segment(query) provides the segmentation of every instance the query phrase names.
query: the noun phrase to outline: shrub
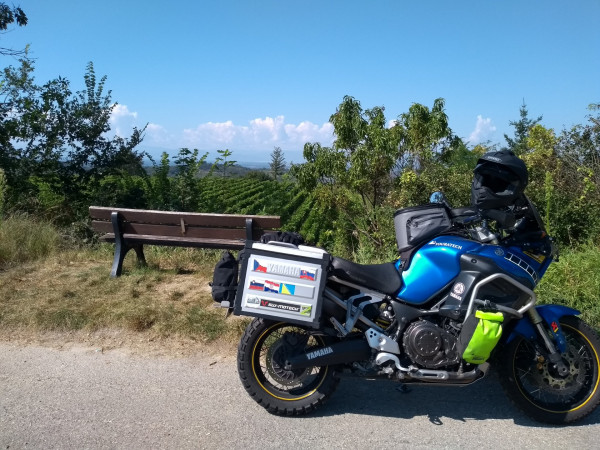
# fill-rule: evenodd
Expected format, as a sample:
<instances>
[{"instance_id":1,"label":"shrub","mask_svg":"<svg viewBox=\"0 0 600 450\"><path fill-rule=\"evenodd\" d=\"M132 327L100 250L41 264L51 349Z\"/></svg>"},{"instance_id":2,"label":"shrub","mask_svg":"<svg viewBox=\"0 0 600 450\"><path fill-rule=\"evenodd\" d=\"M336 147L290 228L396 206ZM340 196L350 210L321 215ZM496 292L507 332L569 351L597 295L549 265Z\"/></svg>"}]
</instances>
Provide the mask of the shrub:
<instances>
[{"instance_id":1,"label":"shrub","mask_svg":"<svg viewBox=\"0 0 600 450\"><path fill-rule=\"evenodd\" d=\"M536 291L539 298L543 303L559 303L580 310L583 318L596 328L600 328L600 307L598 302L600 290L600 272L597 268L600 264L600 254L599 247L593 243L587 243L576 249L566 249L561 254L559 262L553 263Z\"/></svg>"},{"instance_id":2,"label":"shrub","mask_svg":"<svg viewBox=\"0 0 600 450\"><path fill-rule=\"evenodd\" d=\"M49 223L35 219L30 216L23 214L17 214L0 221L0 268L5 268L12 265L37 260L46 257L56 252L60 247L61 238L56 228Z\"/></svg>"}]
</instances>

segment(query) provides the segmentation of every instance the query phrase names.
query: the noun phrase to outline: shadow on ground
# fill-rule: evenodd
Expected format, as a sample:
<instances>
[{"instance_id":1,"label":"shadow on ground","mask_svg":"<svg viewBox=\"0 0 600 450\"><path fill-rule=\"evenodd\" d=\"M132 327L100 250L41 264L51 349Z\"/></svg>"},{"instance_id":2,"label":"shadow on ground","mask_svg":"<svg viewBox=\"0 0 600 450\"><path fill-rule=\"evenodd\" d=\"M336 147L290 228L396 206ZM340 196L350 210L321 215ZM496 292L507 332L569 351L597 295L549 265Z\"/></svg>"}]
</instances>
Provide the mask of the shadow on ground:
<instances>
[{"instance_id":1,"label":"shadow on ground","mask_svg":"<svg viewBox=\"0 0 600 450\"><path fill-rule=\"evenodd\" d=\"M424 386L410 386L410 391L405 393L398 391L399 383L383 380L369 380L357 378L342 378L337 390L325 406L315 414L322 417L348 413L406 419L422 416L426 416L432 424L443 425L446 418L460 421L497 419L504 420L513 420L515 424L530 427L555 427L551 425L542 424L531 419L510 402L500 387L497 374L492 373L487 377L473 385L462 387ZM600 407L593 414L570 426L582 426L600 423Z\"/></svg>"}]
</instances>

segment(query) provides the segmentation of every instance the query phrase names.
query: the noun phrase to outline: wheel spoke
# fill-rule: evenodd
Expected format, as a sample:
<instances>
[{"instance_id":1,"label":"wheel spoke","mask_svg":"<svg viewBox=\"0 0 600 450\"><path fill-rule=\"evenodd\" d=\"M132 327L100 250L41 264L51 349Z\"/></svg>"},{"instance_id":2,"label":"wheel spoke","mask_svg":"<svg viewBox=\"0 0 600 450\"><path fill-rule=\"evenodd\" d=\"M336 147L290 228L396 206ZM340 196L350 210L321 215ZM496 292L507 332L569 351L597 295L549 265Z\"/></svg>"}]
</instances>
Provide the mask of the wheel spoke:
<instances>
[{"instance_id":1,"label":"wheel spoke","mask_svg":"<svg viewBox=\"0 0 600 450\"><path fill-rule=\"evenodd\" d=\"M258 359L255 363L260 369L259 377L276 391L290 395L301 395L310 390L324 375L322 368L318 367L291 370L284 367L284 361L290 354L294 354L307 348L322 345L319 339L309 335L307 331L301 328L284 325L268 334L260 344Z\"/></svg>"},{"instance_id":2,"label":"wheel spoke","mask_svg":"<svg viewBox=\"0 0 600 450\"><path fill-rule=\"evenodd\" d=\"M587 395L592 383L593 366L591 350L577 333L572 332L566 327L565 332L567 344L567 348L563 356L564 360L569 366L569 372L566 377L560 377L551 366L549 361L544 361L543 366L538 363L536 371L535 369L536 353L533 347L526 341L522 342L515 355L515 366L518 382L523 393L532 400L546 409L553 409L562 410L568 405L573 405L584 400Z\"/></svg>"}]
</instances>

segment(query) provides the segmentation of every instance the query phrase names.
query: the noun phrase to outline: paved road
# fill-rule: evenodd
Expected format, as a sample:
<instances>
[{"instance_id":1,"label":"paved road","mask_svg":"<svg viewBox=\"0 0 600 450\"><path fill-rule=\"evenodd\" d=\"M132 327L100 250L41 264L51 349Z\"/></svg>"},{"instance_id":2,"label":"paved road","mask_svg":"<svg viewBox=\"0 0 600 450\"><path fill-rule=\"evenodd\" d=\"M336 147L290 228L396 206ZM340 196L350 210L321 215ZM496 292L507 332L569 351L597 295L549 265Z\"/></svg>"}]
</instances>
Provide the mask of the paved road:
<instances>
[{"instance_id":1,"label":"paved road","mask_svg":"<svg viewBox=\"0 0 600 450\"><path fill-rule=\"evenodd\" d=\"M288 418L269 415L249 398L240 385L233 358L204 357L180 358L133 356L118 351L102 352L91 349L56 350L47 348L0 343L0 449L41 448L119 448L136 449L159 448L295 449L428 448L576 448L580 449L595 448L600 434L600 410L596 412L583 423L568 427L546 427L533 422L514 409L503 396L493 377L467 388L416 387L407 395L394 390L395 384L345 378L328 404L316 416Z\"/></svg>"}]
</instances>

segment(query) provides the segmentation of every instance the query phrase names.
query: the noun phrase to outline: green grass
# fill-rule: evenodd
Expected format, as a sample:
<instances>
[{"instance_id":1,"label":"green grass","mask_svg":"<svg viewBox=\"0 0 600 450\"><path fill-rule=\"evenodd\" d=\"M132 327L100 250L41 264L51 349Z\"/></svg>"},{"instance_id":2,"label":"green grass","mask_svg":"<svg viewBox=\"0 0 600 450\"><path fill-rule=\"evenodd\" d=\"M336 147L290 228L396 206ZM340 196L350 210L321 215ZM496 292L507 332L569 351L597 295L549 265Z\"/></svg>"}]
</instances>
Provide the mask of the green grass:
<instances>
[{"instance_id":1,"label":"green grass","mask_svg":"<svg viewBox=\"0 0 600 450\"><path fill-rule=\"evenodd\" d=\"M576 249L571 249L563 251L558 262L554 262L540 283L536 291L540 301L544 303L552 303L566 305L581 311L583 319L597 329L600 329L600 247L591 243Z\"/></svg>"},{"instance_id":2,"label":"green grass","mask_svg":"<svg viewBox=\"0 0 600 450\"><path fill-rule=\"evenodd\" d=\"M0 269L47 257L55 253L60 249L61 239L59 232L49 223L35 219L27 215L20 214L2 220L0 217Z\"/></svg>"}]
</instances>

